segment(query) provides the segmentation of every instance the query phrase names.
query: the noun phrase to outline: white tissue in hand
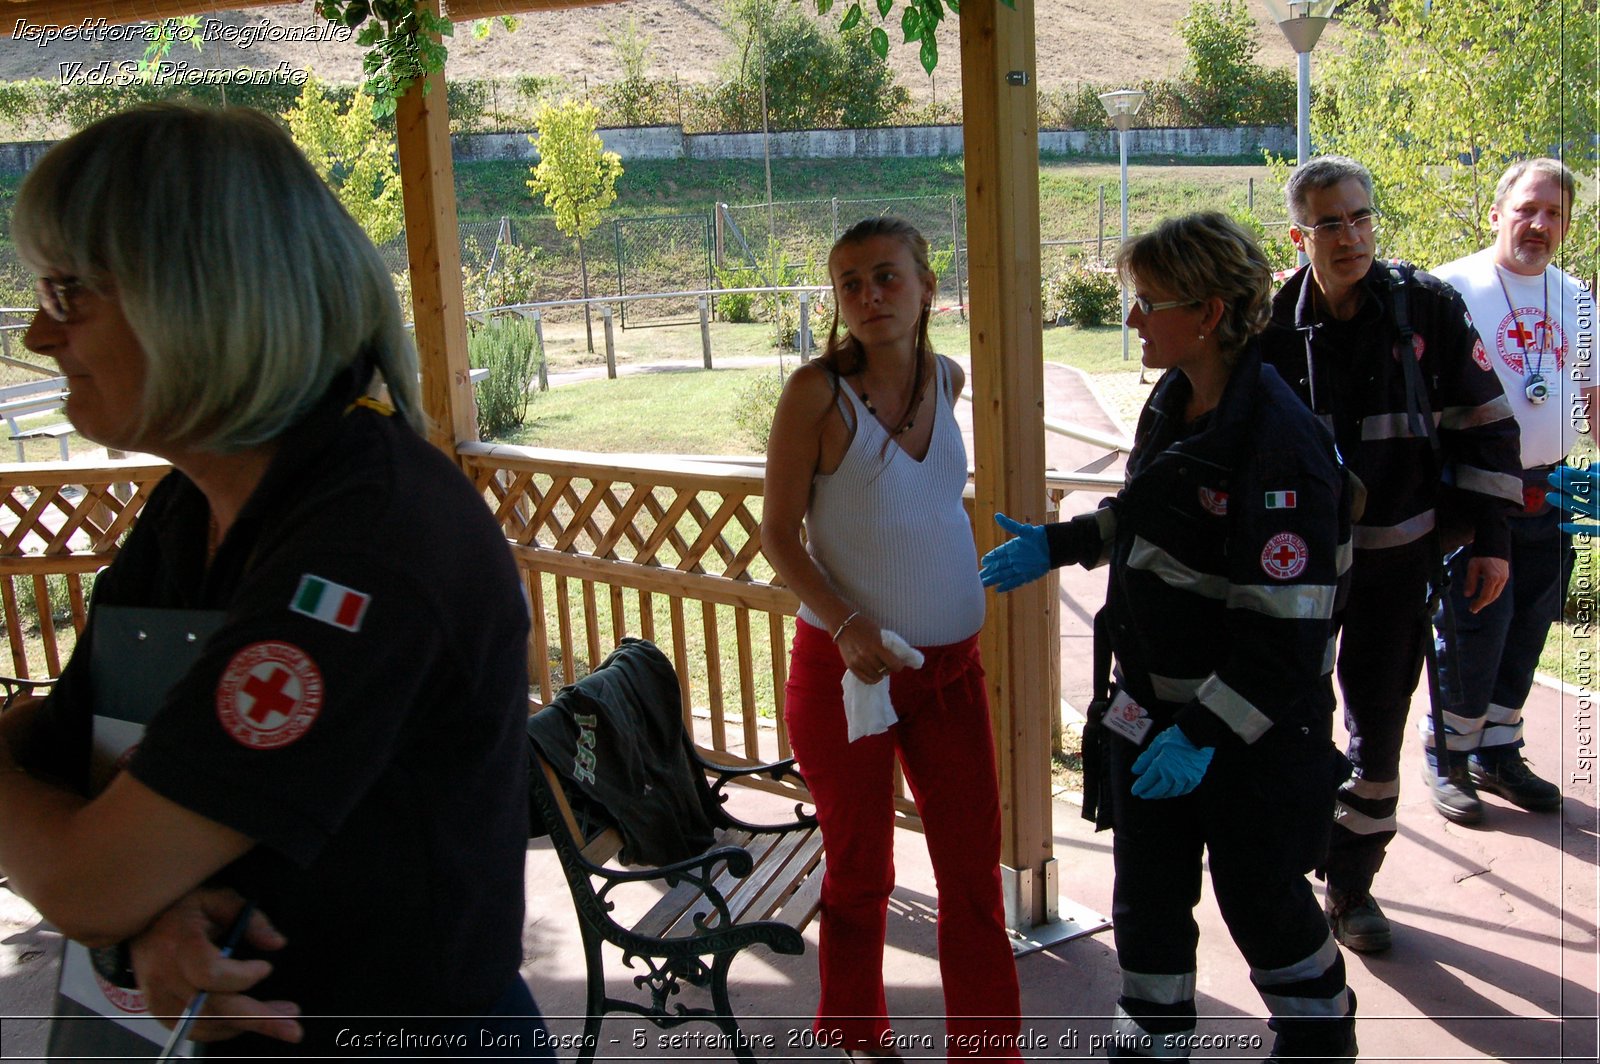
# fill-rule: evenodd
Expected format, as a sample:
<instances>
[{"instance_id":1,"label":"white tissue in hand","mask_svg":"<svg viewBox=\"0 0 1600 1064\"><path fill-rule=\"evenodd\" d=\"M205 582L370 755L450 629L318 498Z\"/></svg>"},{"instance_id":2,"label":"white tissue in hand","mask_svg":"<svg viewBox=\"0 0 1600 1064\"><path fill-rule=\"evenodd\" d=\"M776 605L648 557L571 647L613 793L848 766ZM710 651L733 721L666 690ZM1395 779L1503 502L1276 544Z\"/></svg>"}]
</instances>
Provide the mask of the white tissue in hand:
<instances>
[{"instance_id":1,"label":"white tissue in hand","mask_svg":"<svg viewBox=\"0 0 1600 1064\"><path fill-rule=\"evenodd\" d=\"M890 700L890 687L887 676L871 684L860 681L852 671L846 670L842 680L843 701L847 722L848 741L852 742L862 737L879 734L885 731L898 720ZM904 639L891 631L883 630L880 634L884 645L896 659L911 668L920 668L924 663L924 655L906 643Z\"/></svg>"}]
</instances>

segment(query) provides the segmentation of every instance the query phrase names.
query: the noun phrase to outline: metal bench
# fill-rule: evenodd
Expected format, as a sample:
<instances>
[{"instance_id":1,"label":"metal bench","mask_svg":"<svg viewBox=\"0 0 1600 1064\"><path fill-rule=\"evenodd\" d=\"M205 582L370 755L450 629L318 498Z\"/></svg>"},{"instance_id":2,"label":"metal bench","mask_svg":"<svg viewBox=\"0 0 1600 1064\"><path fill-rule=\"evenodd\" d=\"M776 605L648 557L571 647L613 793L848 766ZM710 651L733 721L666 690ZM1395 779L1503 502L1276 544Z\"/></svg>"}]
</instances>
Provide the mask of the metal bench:
<instances>
[{"instance_id":1,"label":"metal bench","mask_svg":"<svg viewBox=\"0 0 1600 1064\"><path fill-rule=\"evenodd\" d=\"M34 439L53 438L58 442L62 461L70 457L68 438L75 430L70 423L64 422L24 428L19 424L19 419L32 415L54 412L62 407L66 394L64 377L58 376L9 385L0 386L0 416L7 422L10 438L16 448L18 462L26 461L24 442Z\"/></svg>"},{"instance_id":2,"label":"metal bench","mask_svg":"<svg viewBox=\"0 0 1600 1064\"><path fill-rule=\"evenodd\" d=\"M776 824L749 824L726 811L727 784L740 777L799 781L792 759L770 765L729 767L708 761L695 750L681 724L677 683L670 664L653 643L629 639L597 671L561 691L553 702L530 719L530 738L542 716L570 711L561 700L610 694L601 675L622 652L669 680L670 704L660 708L674 716L696 795L715 835L710 847L688 858L648 867L623 867L613 859L637 838L627 838L608 811L600 807L534 743L530 801L535 833L543 826L562 865L577 912L587 965L586 1021L578 1061L592 1061L605 1014L619 1012L641 1016L664 1030L699 1018L712 1022L724 1033L716 1042L752 1064L751 1040L741 1032L730 1003L726 980L732 960L746 947L760 943L780 954L803 954L802 931L818 910L824 866L821 835L815 819L796 804L794 819ZM641 1000L608 996L602 945L620 948L627 968L642 959L645 971L632 980ZM638 885L664 892L638 921L627 927L616 919L619 896ZM684 982L710 991L710 1009L672 1001ZM592 731L577 744L578 758L605 762L604 726L597 744ZM595 702L584 701L577 720L593 721ZM676 758L677 751L661 750L658 761Z\"/></svg>"}]
</instances>

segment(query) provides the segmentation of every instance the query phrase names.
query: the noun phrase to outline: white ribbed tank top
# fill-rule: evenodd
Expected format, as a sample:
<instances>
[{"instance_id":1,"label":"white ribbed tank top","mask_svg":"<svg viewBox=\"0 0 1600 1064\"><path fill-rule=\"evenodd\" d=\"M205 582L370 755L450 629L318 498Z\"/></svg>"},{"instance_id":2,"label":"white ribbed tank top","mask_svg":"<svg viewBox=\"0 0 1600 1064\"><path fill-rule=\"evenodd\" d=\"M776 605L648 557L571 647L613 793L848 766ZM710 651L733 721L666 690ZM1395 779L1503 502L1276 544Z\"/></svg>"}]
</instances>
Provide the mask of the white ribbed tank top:
<instances>
[{"instance_id":1,"label":"white ribbed tank top","mask_svg":"<svg viewBox=\"0 0 1600 1064\"><path fill-rule=\"evenodd\" d=\"M902 450L849 386L841 381L839 405L856 427L844 457L835 473L814 476L805 521L808 552L839 593L880 626L898 633L914 646L938 646L962 641L982 628L985 606L971 525L961 501L968 475L964 443L949 403L950 378L945 359L937 355L933 431L927 455L919 463ZM813 626L827 627L803 604L798 615Z\"/></svg>"}]
</instances>

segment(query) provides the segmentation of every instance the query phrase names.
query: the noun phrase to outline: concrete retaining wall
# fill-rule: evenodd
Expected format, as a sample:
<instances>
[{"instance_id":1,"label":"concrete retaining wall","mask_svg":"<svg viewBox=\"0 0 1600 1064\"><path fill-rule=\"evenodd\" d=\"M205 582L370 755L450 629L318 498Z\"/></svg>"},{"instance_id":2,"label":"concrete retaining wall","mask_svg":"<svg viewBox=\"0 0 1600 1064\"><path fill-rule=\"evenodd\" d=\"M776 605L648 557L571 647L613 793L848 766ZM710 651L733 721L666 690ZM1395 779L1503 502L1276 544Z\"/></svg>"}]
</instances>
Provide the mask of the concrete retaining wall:
<instances>
[{"instance_id":1,"label":"concrete retaining wall","mask_svg":"<svg viewBox=\"0 0 1600 1064\"><path fill-rule=\"evenodd\" d=\"M964 148L961 126L890 127L858 130L815 130L771 133L771 155L780 158L863 158L959 156ZM1296 148L1292 127L1141 129L1130 131L1129 154L1200 158L1252 156L1265 149L1292 157ZM599 130L604 144L626 161L642 159L762 159L764 137L758 133L686 134L677 125ZM458 134L451 139L456 161L537 160L537 152L527 133ZM1040 150L1051 154L1113 156L1118 152L1114 130L1040 132ZM0 143L0 173L26 173L53 142Z\"/></svg>"},{"instance_id":2,"label":"concrete retaining wall","mask_svg":"<svg viewBox=\"0 0 1600 1064\"><path fill-rule=\"evenodd\" d=\"M778 132L770 135L771 156L781 158L861 158L958 156L963 152L963 131L958 125ZM1292 127L1137 129L1130 132L1130 155L1159 155L1204 158L1258 155L1263 149L1293 156L1296 144ZM618 153L624 159L759 159L763 157L762 133L685 134L677 125L599 130L607 149ZM457 160L537 159L536 149L525 133L463 134L451 138ZM1116 155L1119 151L1113 130L1040 132L1040 151L1055 154Z\"/></svg>"}]
</instances>

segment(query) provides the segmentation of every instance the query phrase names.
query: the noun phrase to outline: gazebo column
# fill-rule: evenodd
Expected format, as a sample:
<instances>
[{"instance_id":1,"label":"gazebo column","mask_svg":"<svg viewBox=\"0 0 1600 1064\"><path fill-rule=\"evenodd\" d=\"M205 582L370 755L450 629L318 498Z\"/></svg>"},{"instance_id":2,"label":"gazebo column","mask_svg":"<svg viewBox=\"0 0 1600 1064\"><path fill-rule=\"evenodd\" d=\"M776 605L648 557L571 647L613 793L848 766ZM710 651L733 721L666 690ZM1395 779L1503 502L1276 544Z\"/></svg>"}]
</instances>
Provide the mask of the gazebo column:
<instances>
[{"instance_id":1,"label":"gazebo column","mask_svg":"<svg viewBox=\"0 0 1600 1064\"><path fill-rule=\"evenodd\" d=\"M1031 0L1018 0L1015 10L987 0L963 4L960 15L975 464L975 522L979 555L1005 538L991 518L996 511L1037 523L1045 514L1042 343L1040 311L1040 244L1034 8ZM1050 792L1051 714L1058 712L1052 662L1059 649L1049 638L1048 597L1055 582L1043 579L1006 595L990 595L981 645L994 715L1003 822L1002 845L1008 924L1022 933L1057 918Z\"/></svg>"},{"instance_id":2,"label":"gazebo column","mask_svg":"<svg viewBox=\"0 0 1600 1064\"><path fill-rule=\"evenodd\" d=\"M429 419L429 439L454 459L457 442L477 440L476 413L468 350L445 79L441 71L428 77L426 95L421 82L414 83L397 104L397 140L412 291L415 338L421 366L423 407ZM422 0L437 15L439 0Z\"/></svg>"}]
</instances>

